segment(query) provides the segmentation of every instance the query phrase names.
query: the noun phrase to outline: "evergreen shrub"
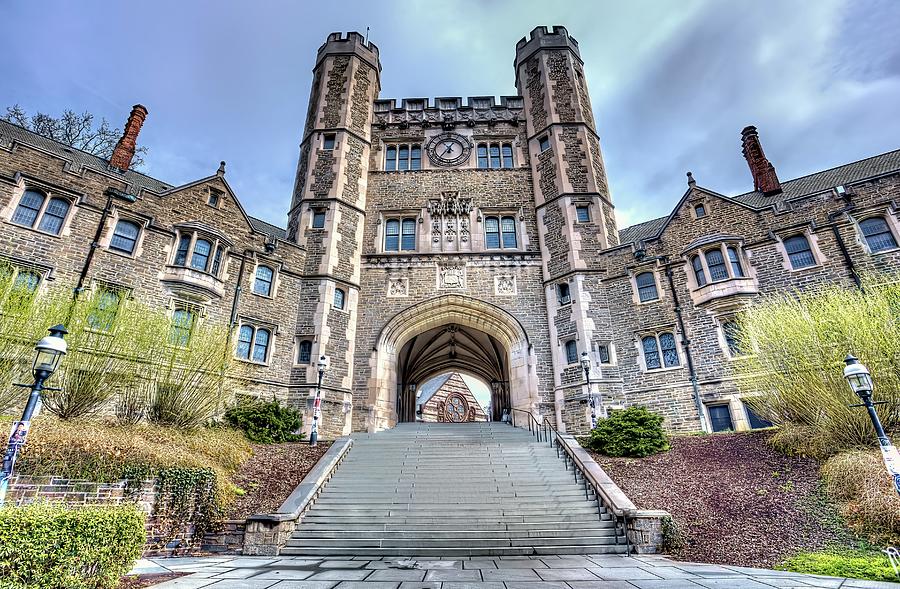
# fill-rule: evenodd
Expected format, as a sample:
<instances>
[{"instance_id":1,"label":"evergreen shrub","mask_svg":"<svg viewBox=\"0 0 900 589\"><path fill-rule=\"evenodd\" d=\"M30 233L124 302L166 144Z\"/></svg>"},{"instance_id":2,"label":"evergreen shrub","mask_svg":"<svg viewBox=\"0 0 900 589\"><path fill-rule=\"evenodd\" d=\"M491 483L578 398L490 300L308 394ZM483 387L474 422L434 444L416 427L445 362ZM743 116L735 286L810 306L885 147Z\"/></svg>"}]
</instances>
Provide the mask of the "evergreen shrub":
<instances>
[{"instance_id":1,"label":"evergreen shrub","mask_svg":"<svg viewBox=\"0 0 900 589\"><path fill-rule=\"evenodd\" d=\"M257 399L243 398L236 405L228 409L225 416L228 423L234 427L243 430L250 441L265 444L299 441L303 438L303 434L295 434L302 428L302 414L296 409L280 404L277 400L267 401Z\"/></svg>"},{"instance_id":2,"label":"evergreen shrub","mask_svg":"<svg viewBox=\"0 0 900 589\"><path fill-rule=\"evenodd\" d=\"M663 417L641 406L633 406L626 409L613 412L608 418L600 420L597 425L591 432L588 442L588 447L605 455L615 457L646 457L669 449L669 444L662 427Z\"/></svg>"}]
</instances>

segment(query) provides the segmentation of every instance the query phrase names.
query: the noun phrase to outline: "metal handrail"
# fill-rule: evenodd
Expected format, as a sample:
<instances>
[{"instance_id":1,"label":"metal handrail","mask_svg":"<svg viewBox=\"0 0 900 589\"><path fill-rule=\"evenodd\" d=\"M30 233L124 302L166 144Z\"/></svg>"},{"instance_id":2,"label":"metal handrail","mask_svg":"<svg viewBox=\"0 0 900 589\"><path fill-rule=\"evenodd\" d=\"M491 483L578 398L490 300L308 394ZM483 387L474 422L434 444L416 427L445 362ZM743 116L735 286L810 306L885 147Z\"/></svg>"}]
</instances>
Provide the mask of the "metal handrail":
<instances>
[{"instance_id":1,"label":"metal handrail","mask_svg":"<svg viewBox=\"0 0 900 589\"><path fill-rule=\"evenodd\" d=\"M570 460L572 464L574 480L578 483L578 475L581 474L581 481L584 486L586 499L590 497L588 484L593 490L598 507L598 514L602 520L602 508L607 507L615 521L614 532L617 544L620 519L626 546L626 556L631 554L630 542L628 538L627 528L628 522L626 513L619 515L610 507L604 505L600 488L595 481L591 480L586 474L583 462L576 456L574 451L560 436L559 432L550 422L547 416L543 416L542 421L538 421L531 412L518 409L511 409L510 425L516 427L514 416L516 412L524 413L529 416L528 425L529 432L536 437L538 442L547 441L551 447L555 447L558 458L565 459L565 467L567 471Z\"/></svg>"}]
</instances>

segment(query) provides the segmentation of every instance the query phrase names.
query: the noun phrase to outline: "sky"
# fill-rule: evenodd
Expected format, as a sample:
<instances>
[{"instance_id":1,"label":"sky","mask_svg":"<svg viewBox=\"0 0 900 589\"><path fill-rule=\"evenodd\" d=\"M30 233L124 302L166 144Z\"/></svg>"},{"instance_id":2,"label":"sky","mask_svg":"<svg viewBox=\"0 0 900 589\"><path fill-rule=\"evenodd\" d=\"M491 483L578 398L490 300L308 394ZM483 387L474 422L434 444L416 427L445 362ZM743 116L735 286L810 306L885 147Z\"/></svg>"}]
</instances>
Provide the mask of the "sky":
<instances>
[{"instance_id":1,"label":"sky","mask_svg":"<svg viewBox=\"0 0 900 589\"><path fill-rule=\"evenodd\" d=\"M89 111L121 128L133 104L142 102L150 111L139 141L150 149L143 172L176 185L214 174L220 160L227 160L227 178L250 214L284 227L316 51L329 32L370 29L370 40L379 46L383 68L381 98L515 94L512 60L516 41L538 25L563 24L579 42L620 227L668 214L686 189L685 172L690 169L700 185L730 195L752 190L751 177L740 152L740 129L756 124L766 153L783 181L900 147L900 3L895 0L762 0L735 2L716 0L543 1L527 0L389 0L353 2L166 0L131 2L6 0L3 4L5 30L0 39L0 110L17 103L29 112Z\"/></svg>"}]
</instances>

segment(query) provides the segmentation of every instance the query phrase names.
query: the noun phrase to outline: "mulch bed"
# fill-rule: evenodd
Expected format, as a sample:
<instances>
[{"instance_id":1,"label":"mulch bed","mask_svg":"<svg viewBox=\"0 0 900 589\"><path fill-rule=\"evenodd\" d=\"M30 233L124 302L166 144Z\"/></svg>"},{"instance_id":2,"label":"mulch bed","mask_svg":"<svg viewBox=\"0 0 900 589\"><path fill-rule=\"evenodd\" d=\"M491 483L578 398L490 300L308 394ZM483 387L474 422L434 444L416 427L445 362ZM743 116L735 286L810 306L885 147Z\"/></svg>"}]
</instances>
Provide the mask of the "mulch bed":
<instances>
[{"instance_id":1,"label":"mulch bed","mask_svg":"<svg viewBox=\"0 0 900 589\"><path fill-rule=\"evenodd\" d=\"M262 444L252 444L253 456L243 464L233 478L234 484L246 491L245 495L238 497L229 510L227 519L244 519L252 514L273 512L284 502L305 476L328 449L330 442L319 442L315 448L309 446L308 442L298 442L266 445Z\"/></svg>"},{"instance_id":2,"label":"mulch bed","mask_svg":"<svg viewBox=\"0 0 900 589\"><path fill-rule=\"evenodd\" d=\"M123 577L119 583L116 589L140 589L148 587L187 575L189 573L168 573L164 574L135 575Z\"/></svg>"},{"instance_id":3,"label":"mulch bed","mask_svg":"<svg viewBox=\"0 0 900 589\"><path fill-rule=\"evenodd\" d=\"M822 497L819 487L818 465L814 460L786 457L765 445L769 432L673 437L671 451L642 459L611 458L595 454L595 459L640 509L664 509L671 514L684 533L685 544L670 554L682 560L760 567L771 567L797 551L818 549L846 538L833 509Z\"/></svg>"}]
</instances>

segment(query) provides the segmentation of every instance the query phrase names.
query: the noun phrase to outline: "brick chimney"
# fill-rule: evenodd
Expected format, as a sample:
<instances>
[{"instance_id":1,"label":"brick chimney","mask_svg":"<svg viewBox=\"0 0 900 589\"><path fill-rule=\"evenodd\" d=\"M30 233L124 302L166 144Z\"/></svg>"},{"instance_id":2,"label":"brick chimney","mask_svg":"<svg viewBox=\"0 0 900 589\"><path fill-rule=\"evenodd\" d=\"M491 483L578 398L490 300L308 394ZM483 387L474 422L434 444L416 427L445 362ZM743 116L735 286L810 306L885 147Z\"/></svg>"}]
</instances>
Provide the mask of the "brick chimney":
<instances>
[{"instance_id":1,"label":"brick chimney","mask_svg":"<svg viewBox=\"0 0 900 589\"><path fill-rule=\"evenodd\" d=\"M754 182L754 189L761 192L765 195L772 195L783 192L774 167L766 158L755 126L747 126L742 131L742 152L748 163Z\"/></svg>"},{"instance_id":2,"label":"brick chimney","mask_svg":"<svg viewBox=\"0 0 900 589\"><path fill-rule=\"evenodd\" d=\"M148 113L147 109L142 105L139 104L134 106L127 120L123 134L119 140L110 159L110 165L123 171L127 170L131 164L136 148L136 140L145 119Z\"/></svg>"}]
</instances>

